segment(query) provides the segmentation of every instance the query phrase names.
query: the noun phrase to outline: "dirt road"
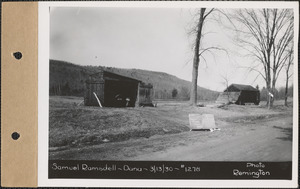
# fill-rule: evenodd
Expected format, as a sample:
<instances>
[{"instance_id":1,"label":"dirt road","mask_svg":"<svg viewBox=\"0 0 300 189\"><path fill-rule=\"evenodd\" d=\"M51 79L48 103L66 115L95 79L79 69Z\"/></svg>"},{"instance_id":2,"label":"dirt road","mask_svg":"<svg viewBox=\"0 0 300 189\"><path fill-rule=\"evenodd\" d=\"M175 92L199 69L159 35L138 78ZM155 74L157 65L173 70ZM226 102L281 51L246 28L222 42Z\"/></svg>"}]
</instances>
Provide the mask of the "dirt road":
<instances>
[{"instance_id":1,"label":"dirt road","mask_svg":"<svg viewBox=\"0 0 300 189\"><path fill-rule=\"evenodd\" d=\"M50 152L50 159L100 160L144 160L191 161L291 161L292 157L292 118L291 114L278 114L259 119L251 119L251 116L243 119L239 119L231 117L230 120L217 120L217 126L222 130L213 132L194 131L190 131L169 135L156 135L149 138L131 139L127 141L101 144L92 146L78 147L62 151L54 152Z\"/></svg>"},{"instance_id":2,"label":"dirt road","mask_svg":"<svg viewBox=\"0 0 300 189\"><path fill-rule=\"evenodd\" d=\"M204 138L192 144L188 144L185 146L176 147L168 149L166 151L143 155L133 158L136 160L158 160L191 161L270 161L291 161L292 155L291 131L292 125L291 119L287 117L282 117L279 119L278 117L268 120L262 121L260 125L245 125L241 127L248 127L247 129L236 126L234 129L223 129L220 131L215 131L215 133L210 133L208 132L206 136L198 136ZM217 133L218 132L224 132L223 134Z\"/></svg>"},{"instance_id":3,"label":"dirt road","mask_svg":"<svg viewBox=\"0 0 300 189\"><path fill-rule=\"evenodd\" d=\"M232 105L221 107L192 107L182 102L160 102L156 108L104 108L77 106L82 99L71 97L54 97L50 99L49 130L49 159L55 160L138 160L195 161L292 161L292 137L293 119L292 106L287 107L283 106L283 102L277 101L273 108L269 110L264 106L246 106ZM189 131L189 114L211 114L215 116L216 126L221 131Z\"/></svg>"}]
</instances>

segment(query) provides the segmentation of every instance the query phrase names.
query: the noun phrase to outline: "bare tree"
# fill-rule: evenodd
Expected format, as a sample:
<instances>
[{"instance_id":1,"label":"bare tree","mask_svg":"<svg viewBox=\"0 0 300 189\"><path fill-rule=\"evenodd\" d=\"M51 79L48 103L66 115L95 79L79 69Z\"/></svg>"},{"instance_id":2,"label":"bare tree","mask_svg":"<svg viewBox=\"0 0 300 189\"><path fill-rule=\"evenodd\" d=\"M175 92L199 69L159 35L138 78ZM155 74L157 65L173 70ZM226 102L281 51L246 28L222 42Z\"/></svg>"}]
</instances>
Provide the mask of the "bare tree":
<instances>
[{"instance_id":1,"label":"bare tree","mask_svg":"<svg viewBox=\"0 0 300 189\"><path fill-rule=\"evenodd\" d=\"M252 71L255 71L262 76L266 83L267 92L274 94L277 79L289 55L286 50L289 44L293 41L294 21L292 10L288 9L239 9L230 16L231 20L230 21L234 26L236 33L237 31L236 41L239 46L245 50L247 54L257 60L248 68ZM274 98L268 97L268 107L270 108L273 104Z\"/></svg>"},{"instance_id":2,"label":"bare tree","mask_svg":"<svg viewBox=\"0 0 300 189\"><path fill-rule=\"evenodd\" d=\"M199 20L197 24L197 32L195 44L194 53L193 65L192 78L191 92L190 97L190 101L192 105L196 105L197 103L197 86L198 74L199 60L200 62L199 53L200 45L202 34L203 25L206 18L213 10L213 9L206 14L205 15L206 8L201 8L200 11L199 16Z\"/></svg>"},{"instance_id":3,"label":"bare tree","mask_svg":"<svg viewBox=\"0 0 300 189\"><path fill-rule=\"evenodd\" d=\"M201 57L206 63L206 61L203 55L207 52L212 53L213 50L219 50L227 52L226 51L226 50L219 47L211 47L201 48L201 40L203 37L203 27L207 18L215 9L211 9L207 11L206 8L201 8L199 12L199 18L197 22L196 27L193 31L196 35L194 47L193 67L192 76L192 80L190 98L190 102L193 106L197 104L197 87L198 75L198 71L200 60Z\"/></svg>"},{"instance_id":4,"label":"bare tree","mask_svg":"<svg viewBox=\"0 0 300 189\"><path fill-rule=\"evenodd\" d=\"M221 75L222 79L223 79L223 83L226 87L226 92L228 103L230 103L230 94L228 89L229 85L229 79L227 73L224 77L224 75Z\"/></svg>"},{"instance_id":5,"label":"bare tree","mask_svg":"<svg viewBox=\"0 0 300 189\"><path fill-rule=\"evenodd\" d=\"M291 47L288 51L289 56L285 67L286 75L286 79L285 94L285 98L284 105L287 106L288 106L287 102L288 94L288 85L290 77L294 74L290 74L289 72L290 68L293 63L294 60L293 51L294 53L293 49L293 45L291 45Z\"/></svg>"}]
</instances>

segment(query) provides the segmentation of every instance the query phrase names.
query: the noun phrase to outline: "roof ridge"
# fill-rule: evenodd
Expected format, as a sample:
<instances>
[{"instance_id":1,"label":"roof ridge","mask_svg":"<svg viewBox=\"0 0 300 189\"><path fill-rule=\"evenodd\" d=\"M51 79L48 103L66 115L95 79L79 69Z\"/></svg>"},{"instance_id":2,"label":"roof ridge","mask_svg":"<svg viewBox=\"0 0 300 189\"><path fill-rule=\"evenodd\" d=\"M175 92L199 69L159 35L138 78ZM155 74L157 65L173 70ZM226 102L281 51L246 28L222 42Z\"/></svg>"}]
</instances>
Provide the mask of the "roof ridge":
<instances>
[{"instance_id":1,"label":"roof ridge","mask_svg":"<svg viewBox=\"0 0 300 189\"><path fill-rule=\"evenodd\" d=\"M228 86L225 90L226 91L229 87L233 87L241 91L243 90L254 91L260 91L254 87L250 85L240 84L236 84L232 83L232 84Z\"/></svg>"}]
</instances>

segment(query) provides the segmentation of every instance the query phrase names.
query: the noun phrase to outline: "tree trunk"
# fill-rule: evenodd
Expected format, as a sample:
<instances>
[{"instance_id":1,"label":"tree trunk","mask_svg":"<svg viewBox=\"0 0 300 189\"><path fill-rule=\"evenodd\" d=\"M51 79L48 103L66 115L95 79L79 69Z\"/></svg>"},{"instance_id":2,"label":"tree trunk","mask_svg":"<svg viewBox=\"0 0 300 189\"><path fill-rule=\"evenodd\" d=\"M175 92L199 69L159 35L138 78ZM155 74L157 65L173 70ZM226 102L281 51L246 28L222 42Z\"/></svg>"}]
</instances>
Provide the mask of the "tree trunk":
<instances>
[{"instance_id":1,"label":"tree trunk","mask_svg":"<svg viewBox=\"0 0 300 189\"><path fill-rule=\"evenodd\" d=\"M271 102L273 101L271 96L269 94L270 93L274 94L273 93L271 87L271 70L270 66L269 57L268 60L266 68L267 69L266 72L266 86L268 94L267 94L267 105L269 110L271 108L273 103Z\"/></svg>"},{"instance_id":2,"label":"tree trunk","mask_svg":"<svg viewBox=\"0 0 300 189\"><path fill-rule=\"evenodd\" d=\"M196 105L197 103L197 87L198 71L198 64L195 64L196 61L194 60L193 66L192 77L192 81L191 92L190 101L192 105Z\"/></svg>"},{"instance_id":3,"label":"tree trunk","mask_svg":"<svg viewBox=\"0 0 300 189\"><path fill-rule=\"evenodd\" d=\"M273 107L274 102L275 98L275 93L276 89L275 85L276 87L276 71L273 71L272 87L272 88L271 92L272 90L271 94L272 93L274 97L272 98L271 99L270 103L270 107Z\"/></svg>"},{"instance_id":4,"label":"tree trunk","mask_svg":"<svg viewBox=\"0 0 300 189\"><path fill-rule=\"evenodd\" d=\"M195 106L196 104L197 106L197 86L198 74L199 60L199 55L200 43L201 39L202 31L204 20L204 14L206 9L201 7L199 21L197 27L197 34L195 43L194 56L193 62L192 81L191 88L190 103Z\"/></svg>"},{"instance_id":5,"label":"tree trunk","mask_svg":"<svg viewBox=\"0 0 300 189\"><path fill-rule=\"evenodd\" d=\"M287 102L288 94L288 81L290 77L289 74L289 70L291 65L293 61L292 55L293 53L293 47L292 45L290 52L289 50L289 54L288 65L286 71L286 81L285 96L285 100L284 105L287 106L288 106Z\"/></svg>"},{"instance_id":6,"label":"tree trunk","mask_svg":"<svg viewBox=\"0 0 300 189\"><path fill-rule=\"evenodd\" d=\"M267 95L267 105L269 110L271 106L271 101L270 103L271 99L271 96L268 94L271 92L271 88L270 83L269 81L266 81Z\"/></svg>"},{"instance_id":7,"label":"tree trunk","mask_svg":"<svg viewBox=\"0 0 300 189\"><path fill-rule=\"evenodd\" d=\"M58 88L58 95L62 96L61 95L61 88L59 83Z\"/></svg>"},{"instance_id":8,"label":"tree trunk","mask_svg":"<svg viewBox=\"0 0 300 189\"><path fill-rule=\"evenodd\" d=\"M287 102L288 94L288 83L289 77L288 70L287 68L286 75L286 80L285 93L285 98L284 105L287 106L288 106Z\"/></svg>"}]
</instances>

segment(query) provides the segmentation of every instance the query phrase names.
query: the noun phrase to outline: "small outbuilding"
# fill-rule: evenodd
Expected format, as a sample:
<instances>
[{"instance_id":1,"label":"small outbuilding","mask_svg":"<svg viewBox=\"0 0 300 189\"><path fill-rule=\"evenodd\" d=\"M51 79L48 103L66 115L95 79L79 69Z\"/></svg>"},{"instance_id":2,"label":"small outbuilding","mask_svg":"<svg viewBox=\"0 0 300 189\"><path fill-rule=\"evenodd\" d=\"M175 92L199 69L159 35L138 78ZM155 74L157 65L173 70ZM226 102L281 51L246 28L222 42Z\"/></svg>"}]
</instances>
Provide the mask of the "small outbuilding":
<instances>
[{"instance_id":1,"label":"small outbuilding","mask_svg":"<svg viewBox=\"0 0 300 189\"><path fill-rule=\"evenodd\" d=\"M258 105L260 101L260 91L257 89L249 85L233 84L232 83L229 87L224 90L225 91L221 93L216 101L216 103L232 103L242 105L244 105L248 103L252 103L256 105Z\"/></svg>"},{"instance_id":2,"label":"small outbuilding","mask_svg":"<svg viewBox=\"0 0 300 189\"><path fill-rule=\"evenodd\" d=\"M131 107L147 105L152 105L153 87L151 84L146 85L139 80L132 78L113 73L108 71L103 70L99 72L91 75L90 75L88 80L86 82L85 89L84 104L87 106L93 106L116 107Z\"/></svg>"}]
</instances>

